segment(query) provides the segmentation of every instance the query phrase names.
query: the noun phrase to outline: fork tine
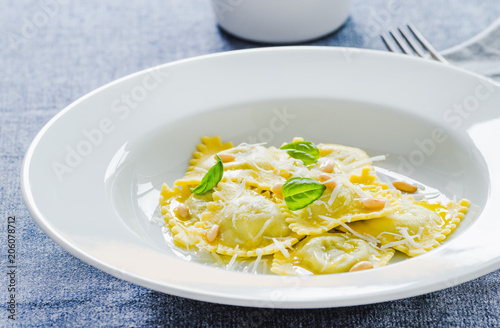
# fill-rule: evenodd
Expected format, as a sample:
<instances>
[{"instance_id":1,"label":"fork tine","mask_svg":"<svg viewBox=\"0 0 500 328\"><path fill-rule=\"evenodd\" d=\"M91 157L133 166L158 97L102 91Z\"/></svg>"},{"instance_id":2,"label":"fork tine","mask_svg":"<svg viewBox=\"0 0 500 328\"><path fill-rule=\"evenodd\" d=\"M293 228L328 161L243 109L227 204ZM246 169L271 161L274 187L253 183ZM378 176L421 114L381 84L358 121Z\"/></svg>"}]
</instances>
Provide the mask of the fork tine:
<instances>
[{"instance_id":1,"label":"fork tine","mask_svg":"<svg viewBox=\"0 0 500 328\"><path fill-rule=\"evenodd\" d=\"M400 37L396 34L391 31L389 33L395 41L398 46L399 46L403 53L411 55L412 53L412 51Z\"/></svg>"},{"instance_id":2,"label":"fork tine","mask_svg":"<svg viewBox=\"0 0 500 328\"><path fill-rule=\"evenodd\" d=\"M381 37L384 43L389 50L389 51L394 52L398 52L398 49L397 51L396 46L386 35L382 34Z\"/></svg>"},{"instance_id":3,"label":"fork tine","mask_svg":"<svg viewBox=\"0 0 500 328\"><path fill-rule=\"evenodd\" d=\"M437 52L432 46L423 36L413 25L409 24L407 26L412 33L415 37L420 43L430 54L435 60L440 61L444 63L448 63L446 59Z\"/></svg>"},{"instance_id":4,"label":"fork tine","mask_svg":"<svg viewBox=\"0 0 500 328\"><path fill-rule=\"evenodd\" d=\"M400 33L406 41L418 56L424 58L426 57L420 46L419 46L410 38L399 28L398 29Z\"/></svg>"}]
</instances>

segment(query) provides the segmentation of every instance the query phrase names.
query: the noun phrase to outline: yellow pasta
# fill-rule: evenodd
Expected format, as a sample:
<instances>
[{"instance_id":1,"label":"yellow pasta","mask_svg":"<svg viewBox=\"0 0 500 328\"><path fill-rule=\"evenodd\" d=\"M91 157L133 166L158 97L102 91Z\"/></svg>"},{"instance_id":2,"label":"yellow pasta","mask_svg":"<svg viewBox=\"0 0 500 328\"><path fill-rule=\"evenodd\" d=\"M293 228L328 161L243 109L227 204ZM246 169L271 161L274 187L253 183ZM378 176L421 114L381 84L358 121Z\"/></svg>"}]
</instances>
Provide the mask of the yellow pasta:
<instances>
[{"instance_id":1,"label":"yellow pasta","mask_svg":"<svg viewBox=\"0 0 500 328\"><path fill-rule=\"evenodd\" d=\"M318 169L323 164L330 161L334 163L334 169L333 173L359 174L363 168L370 167L371 162L368 155L362 149L334 144L318 144L318 148L320 152L320 157L316 166Z\"/></svg>"},{"instance_id":2,"label":"yellow pasta","mask_svg":"<svg viewBox=\"0 0 500 328\"><path fill-rule=\"evenodd\" d=\"M356 264L364 261L369 262L375 267L385 266L395 253L392 249L382 250L378 249L364 240L353 236L347 233L325 233L319 235L309 236L298 243L289 254L276 253L274 259L271 271L278 274L290 275L313 274L326 274L346 272L350 271Z\"/></svg>"},{"instance_id":3,"label":"yellow pasta","mask_svg":"<svg viewBox=\"0 0 500 328\"><path fill-rule=\"evenodd\" d=\"M174 240L177 244L186 248L196 245L199 241L198 237L202 232L195 226L200 220L201 215L206 211L208 202L212 200L211 193L200 195L191 193L187 187L175 187L171 189L164 183L161 193L160 198L161 211L174 236Z\"/></svg>"},{"instance_id":4,"label":"yellow pasta","mask_svg":"<svg viewBox=\"0 0 500 328\"><path fill-rule=\"evenodd\" d=\"M364 235L369 235L378 240L384 249L390 247L402 252L410 256L415 256L426 252L440 245L443 240L454 230L466 213L470 204L468 200L463 200L458 203L450 202L446 205L437 203L431 204L425 201L414 201L410 198L403 201L404 205L396 212L387 216L363 222L356 222L348 225L354 232ZM341 229L345 231L350 231L343 228Z\"/></svg>"},{"instance_id":5,"label":"yellow pasta","mask_svg":"<svg viewBox=\"0 0 500 328\"><path fill-rule=\"evenodd\" d=\"M225 255L236 255L242 257L251 257L272 254L280 250L274 239L286 247L290 247L298 241L297 236L291 231L286 223L285 218L278 205L269 198L251 189L247 189L244 185L228 181L219 183L217 189L213 194L214 201L210 203L207 211L202 214L202 225L209 228L215 225L219 226L219 232L216 238L211 241L205 239L198 246L203 249Z\"/></svg>"},{"instance_id":6,"label":"yellow pasta","mask_svg":"<svg viewBox=\"0 0 500 328\"><path fill-rule=\"evenodd\" d=\"M334 144L314 144L299 138L281 148L267 147L262 144L241 144L223 143L219 137L202 137L184 176L175 181L172 188L164 184L159 197L162 214L177 246L190 250L206 251L216 257L227 256L232 264L239 259L243 261L253 260L255 269L264 256L274 257L271 272L286 275L330 274L376 268L386 265L397 251L412 257L422 254L438 246L455 230L467 212L470 202L466 200L442 203L426 199L416 200L404 192L405 188L396 189L379 179L371 164L386 157L382 156L369 157L362 149ZM418 189L412 185L411 193Z\"/></svg>"},{"instance_id":7,"label":"yellow pasta","mask_svg":"<svg viewBox=\"0 0 500 328\"><path fill-rule=\"evenodd\" d=\"M292 230L300 235L304 235L319 234L330 230L340 225L340 222L352 222L360 220L367 220L388 215L397 211L399 207L391 196L386 194L381 187L376 187L368 188L357 186L347 181L339 181L337 185L338 190L326 190L320 198L306 208L299 211L291 211L286 208L286 204L281 203L281 206L287 217L286 221L289 223ZM382 209L375 210L364 207L361 201L366 198L378 197L385 194L387 202L386 206ZM334 192L338 192L335 196Z\"/></svg>"},{"instance_id":8,"label":"yellow pasta","mask_svg":"<svg viewBox=\"0 0 500 328\"><path fill-rule=\"evenodd\" d=\"M201 137L201 143L197 145L197 151L193 153L193 157L190 161L190 164L184 177L174 182L174 185L183 186L193 186L199 184L202 178L211 166L212 167L215 163L214 155L224 150L232 148L233 144L230 142L222 144L220 137Z\"/></svg>"}]
</instances>

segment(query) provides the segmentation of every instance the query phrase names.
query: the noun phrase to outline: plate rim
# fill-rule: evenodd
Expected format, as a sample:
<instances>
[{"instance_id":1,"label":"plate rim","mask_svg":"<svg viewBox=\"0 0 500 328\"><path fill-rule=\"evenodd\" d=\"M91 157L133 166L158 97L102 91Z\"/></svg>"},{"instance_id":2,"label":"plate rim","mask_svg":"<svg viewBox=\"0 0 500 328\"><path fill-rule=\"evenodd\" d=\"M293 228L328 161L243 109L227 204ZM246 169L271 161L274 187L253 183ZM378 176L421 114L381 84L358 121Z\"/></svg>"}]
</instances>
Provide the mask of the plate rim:
<instances>
[{"instance_id":1,"label":"plate rim","mask_svg":"<svg viewBox=\"0 0 500 328\"><path fill-rule=\"evenodd\" d=\"M164 290L158 288L158 283L148 278L142 277L129 272L120 274L117 270L110 265L80 250L51 226L50 222L38 208L31 189L29 169L33 155L45 133L64 115L82 102L103 90L151 70L163 69L172 66L190 62L204 60L208 58L237 55L241 53L270 52L301 50L341 51L352 51L377 56L393 56L402 60L426 62L426 64L461 72L492 84L500 91L500 86L492 79L466 70L458 67L448 66L418 58L376 50L342 47L310 46L283 46L235 50L210 54L183 59L150 67L114 80L84 95L68 105L49 120L36 135L26 151L21 168L21 188L23 199L32 217L39 227L54 241L69 253L83 261L113 276L150 289L174 295L208 302L253 307L261 307L254 304L255 300L242 295L238 297L219 294L214 301L214 294L205 294L198 289L188 290L184 288L179 288L171 284L164 284ZM361 302L354 301L348 302L331 302L327 305L323 299L316 302L300 303L294 300L284 302L275 308L317 308L334 307L369 304L415 296L446 288L451 286L439 286L439 281L423 286L416 286L397 297L388 297L384 295ZM500 268L500 257L496 263L490 263L480 270L458 276L454 281L453 286L481 276Z\"/></svg>"}]
</instances>

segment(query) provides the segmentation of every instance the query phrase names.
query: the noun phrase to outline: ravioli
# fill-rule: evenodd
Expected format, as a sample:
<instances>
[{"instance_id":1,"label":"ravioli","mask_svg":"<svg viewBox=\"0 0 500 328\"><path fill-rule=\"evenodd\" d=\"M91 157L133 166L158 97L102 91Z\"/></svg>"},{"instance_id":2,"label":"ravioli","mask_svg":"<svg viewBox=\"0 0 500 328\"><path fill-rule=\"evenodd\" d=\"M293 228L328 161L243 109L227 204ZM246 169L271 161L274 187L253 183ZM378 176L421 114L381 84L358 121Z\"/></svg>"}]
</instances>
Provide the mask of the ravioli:
<instances>
[{"instance_id":1,"label":"ravioli","mask_svg":"<svg viewBox=\"0 0 500 328\"><path fill-rule=\"evenodd\" d=\"M309 236L304 239L294 246L292 251L286 256L281 253L275 254L271 271L278 274L291 275L324 274L340 273L349 271L358 263L366 261L371 263L375 267L385 266L395 253L392 249L380 250L371 245L364 240L353 236L347 233L325 233L319 235Z\"/></svg>"},{"instance_id":2,"label":"ravioli","mask_svg":"<svg viewBox=\"0 0 500 328\"><path fill-rule=\"evenodd\" d=\"M362 150L358 148L334 144L318 144L318 148L320 152L320 157L317 164L312 168L318 168L325 163L330 162L334 163L334 168L333 173L340 174L359 174L363 168L371 168L371 161L368 155Z\"/></svg>"},{"instance_id":3,"label":"ravioli","mask_svg":"<svg viewBox=\"0 0 500 328\"><path fill-rule=\"evenodd\" d=\"M298 241L297 236L290 230L278 205L269 198L254 190L248 189L243 185L228 181L219 183L217 189L213 194L214 201L208 204L208 211L202 214L202 224L208 227L218 225L220 234L211 242L203 241L197 247L213 252L226 255L236 255L240 257L248 257L272 254L280 250L280 244L284 247L290 247Z\"/></svg>"},{"instance_id":4,"label":"ravioli","mask_svg":"<svg viewBox=\"0 0 500 328\"><path fill-rule=\"evenodd\" d=\"M348 224L349 228L359 234L371 236L379 240L383 248L387 248L391 247L408 255L413 257L426 252L440 245L443 240L454 230L466 213L470 202L464 199L458 203L451 202L446 205L437 203L433 204L426 201L413 201L411 198L404 201L402 207L396 212L384 217L362 222L356 222ZM342 230L349 231L343 227Z\"/></svg>"},{"instance_id":5,"label":"ravioli","mask_svg":"<svg viewBox=\"0 0 500 328\"><path fill-rule=\"evenodd\" d=\"M248 186L257 188L261 190L270 190L274 184L285 182L287 180L278 174L277 174L279 163L285 160L287 155L286 153L273 147L266 148L259 144L254 145L243 144L226 151L220 153L223 154L230 154L235 156L234 160L224 164L224 170L227 178L235 182L245 179Z\"/></svg>"},{"instance_id":6,"label":"ravioli","mask_svg":"<svg viewBox=\"0 0 500 328\"><path fill-rule=\"evenodd\" d=\"M319 234L330 230L340 225L340 222L352 222L360 220L367 220L385 216L395 212L399 207L395 200L379 186L361 187L346 181L339 180L335 189L331 190L327 189L321 197L306 208L298 211L292 211L288 210L285 203L281 201L281 206L287 217L286 221L289 223L291 229L300 235ZM386 206L382 209L376 210L368 209L362 205L361 200L368 198L376 198L382 195L386 197L380 197L387 200Z\"/></svg>"},{"instance_id":7,"label":"ravioli","mask_svg":"<svg viewBox=\"0 0 500 328\"><path fill-rule=\"evenodd\" d=\"M379 179L372 164L386 157L382 155L370 157L362 149L334 144L314 144L297 137L284 150L259 144L242 144L235 146L229 142L223 143L219 137L202 137L184 176L175 181L172 188L164 183L159 198L162 214L176 246L214 256L219 264L230 258L227 268L232 268L234 263L252 263L253 272L260 265L265 268L268 259L273 258L272 272L276 274L295 275L331 274L385 266L397 251L412 257L420 255L437 247L455 230L465 216L470 205L469 200L439 202L433 201L422 192L416 200L406 192L419 192L419 188L405 180L393 185Z\"/></svg>"},{"instance_id":8,"label":"ravioli","mask_svg":"<svg viewBox=\"0 0 500 328\"><path fill-rule=\"evenodd\" d=\"M198 224L201 220L201 216L207 209L207 205L212 199L212 193L207 193L203 195L192 194L189 190L189 188L176 186L171 190L165 183L162 187L160 198L161 211L174 236L174 242L183 247L188 248L197 244L202 236L203 232ZM180 215L179 210L181 203L189 209L189 213L185 216Z\"/></svg>"},{"instance_id":9,"label":"ravioli","mask_svg":"<svg viewBox=\"0 0 500 328\"><path fill-rule=\"evenodd\" d=\"M249 186L253 186L265 190L269 190L275 184L286 180L276 173L276 164L285 160L288 156L285 152L273 147L266 148L259 144L243 144L233 147L231 143L222 144L219 137L204 137L201 144L197 146L198 151L194 153L189 167L185 176L175 182L175 185L182 185L191 186L199 184L201 180L210 167L214 165L216 161L214 157L217 154L234 155L234 160L224 164L224 170L226 173L226 177L234 181L245 179Z\"/></svg>"},{"instance_id":10,"label":"ravioli","mask_svg":"<svg viewBox=\"0 0 500 328\"><path fill-rule=\"evenodd\" d=\"M190 164L184 177L175 181L174 185L183 186L193 186L199 184L201 180L208 170L211 167L216 163L214 155L224 150L232 148L233 144L230 142L223 144L221 141L220 137L201 137L201 143L196 146L197 150L193 154L193 158L189 161Z\"/></svg>"}]
</instances>

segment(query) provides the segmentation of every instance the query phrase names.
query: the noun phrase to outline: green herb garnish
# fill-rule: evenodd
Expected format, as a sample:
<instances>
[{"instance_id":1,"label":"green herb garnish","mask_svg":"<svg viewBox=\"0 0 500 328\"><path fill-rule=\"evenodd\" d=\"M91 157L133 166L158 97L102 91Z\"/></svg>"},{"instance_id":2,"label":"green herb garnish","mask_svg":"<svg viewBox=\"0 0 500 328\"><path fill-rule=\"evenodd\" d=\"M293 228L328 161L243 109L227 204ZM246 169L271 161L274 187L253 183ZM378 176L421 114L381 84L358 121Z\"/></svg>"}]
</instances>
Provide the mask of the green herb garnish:
<instances>
[{"instance_id":1,"label":"green herb garnish","mask_svg":"<svg viewBox=\"0 0 500 328\"><path fill-rule=\"evenodd\" d=\"M293 158L303 161L304 165L307 165L316 163L318 159L320 154L318 149L312 142L306 141L299 141L295 142L284 145L280 149L284 150Z\"/></svg>"},{"instance_id":2,"label":"green herb garnish","mask_svg":"<svg viewBox=\"0 0 500 328\"><path fill-rule=\"evenodd\" d=\"M199 185L195 188L191 190L192 193L199 194L203 194L215 187L222 178L223 174L223 165L222 161L218 155L216 155L217 161L215 165L210 168L202 179Z\"/></svg>"},{"instance_id":3,"label":"green herb garnish","mask_svg":"<svg viewBox=\"0 0 500 328\"><path fill-rule=\"evenodd\" d=\"M326 188L326 186L311 178L306 178L296 177L290 179L283 185L282 189L282 193L285 201L288 208L293 211L302 209L306 207L322 196L323 193Z\"/></svg>"}]
</instances>

